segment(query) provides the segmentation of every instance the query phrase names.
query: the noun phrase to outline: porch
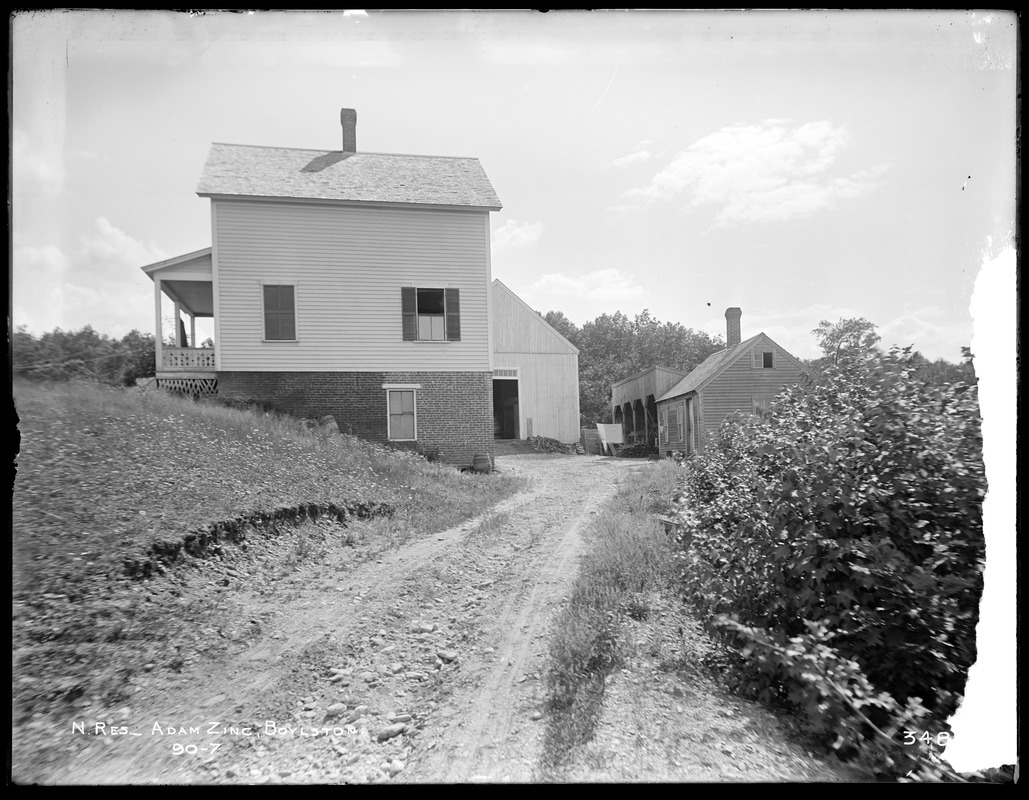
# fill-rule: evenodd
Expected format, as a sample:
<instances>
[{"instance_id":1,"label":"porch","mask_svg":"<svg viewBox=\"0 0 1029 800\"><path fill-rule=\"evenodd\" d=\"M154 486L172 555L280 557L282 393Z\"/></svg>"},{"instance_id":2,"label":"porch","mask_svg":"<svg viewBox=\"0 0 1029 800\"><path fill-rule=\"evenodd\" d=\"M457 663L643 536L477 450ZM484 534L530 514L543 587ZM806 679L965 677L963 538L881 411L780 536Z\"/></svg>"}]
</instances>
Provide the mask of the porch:
<instances>
[{"instance_id":1,"label":"porch","mask_svg":"<svg viewBox=\"0 0 1029 800\"><path fill-rule=\"evenodd\" d=\"M142 268L154 282L155 314L155 351L157 385L162 388L194 395L217 393L217 346L198 346L197 320L214 319L212 252L210 247ZM165 313L165 299L172 303L171 332L167 331Z\"/></svg>"}]
</instances>

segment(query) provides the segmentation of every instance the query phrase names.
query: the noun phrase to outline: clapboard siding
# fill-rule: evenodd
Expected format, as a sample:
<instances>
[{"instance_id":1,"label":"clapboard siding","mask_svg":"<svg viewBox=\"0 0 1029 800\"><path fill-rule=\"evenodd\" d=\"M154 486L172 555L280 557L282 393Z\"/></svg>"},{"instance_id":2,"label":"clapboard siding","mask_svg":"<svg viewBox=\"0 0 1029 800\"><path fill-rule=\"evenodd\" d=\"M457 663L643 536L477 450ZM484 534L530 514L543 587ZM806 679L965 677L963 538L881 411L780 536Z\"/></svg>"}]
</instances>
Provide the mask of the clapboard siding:
<instances>
[{"instance_id":1,"label":"clapboard siding","mask_svg":"<svg viewBox=\"0 0 1029 800\"><path fill-rule=\"evenodd\" d=\"M363 371L404 370L469 371L489 369L488 318L489 265L487 211L424 210L260 201L214 200L220 369L228 371ZM405 342L402 337L401 286L460 289L461 339L455 342ZM297 342L263 342L262 283L295 283Z\"/></svg>"},{"instance_id":2,"label":"clapboard siding","mask_svg":"<svg viewBox=\"0 0 1029 800\"><path fill-rule=\"evenodd\" d=\"M703 429L705 434L713 435L727 416L738 410L748 413L752 413L754 399L762 397L770 399L780 392L785 386L796 383L800 380L802 372L799 366L777 347L759 341L751 350L746 351L720 374L709 382L702 391L703 413ZM770 369L752 367L752 354L754 350L774 352L774 367Z\"/></svg>"},{"instance_id":3,"label":"clapboard siding","mask_svg":"<svg viewBox=\"0 0 1029 800\"><path fill-rule=\"evenodd\" d=\"M495 368L514 367L518 369L519 413L519 430L524 438L529 435L528 419L532 420L532 435L549 437L565 443L571 443L579 439L579 403L578 354L528 353L496 353Z\"/></svg>"},{"instance_id":4,"label":"clapboard siding","mask_svg":"<svg viewBox=\"0 0 1029 800\"><path fill-rule=\"evenodd\" d=\"M660 397L688 374L682 371L664 367L655 366L637 375L612 384L612 408L629 403L633 403L638 399L645 402L648 397L652 395L655 399Z\"/></svg>"},{"instance_id":5,"label":"clapboard siding","mask_svg":"<svg viewBox=\"0 0 1029 800\"><path fill-rule=\"evenodd\" d=\"M569 444L579 439L579 405L578 350L500 281L493 281L493 363L495 368L514 367L519 370L519 430L522 436L529 436L531 418L531 435L549 437Z\"/></svg>"},{"instance_id":6,"label":"clapboard siding","mask_svg":"<svg viewBox=\"0 0 1029 800\"><path fill-rule=\"evenodd\" d=\"M540 315L528 308L499 281L495 281L493 298L494 306L494 322L493 331L495 352L521 352L562 354L575 353L576 349L547 323Z\"/></svg>"}]
</instances>

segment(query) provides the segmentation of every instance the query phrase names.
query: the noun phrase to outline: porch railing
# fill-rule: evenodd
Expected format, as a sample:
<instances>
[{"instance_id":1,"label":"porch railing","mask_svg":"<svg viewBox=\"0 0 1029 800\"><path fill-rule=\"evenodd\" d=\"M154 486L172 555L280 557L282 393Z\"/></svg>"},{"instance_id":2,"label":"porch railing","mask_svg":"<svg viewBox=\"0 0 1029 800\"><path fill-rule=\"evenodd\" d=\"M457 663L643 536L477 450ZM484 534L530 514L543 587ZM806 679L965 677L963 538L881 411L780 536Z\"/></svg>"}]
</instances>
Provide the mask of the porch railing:
<instances>
[{"instance_id":1,"label":"porch railing","mask_svg":"<svg viewBox=\"0 0 1029 800\"><path fill-rule=\"evenodd\" d=\"M213 348L194 348L172 347L164 346L162 350L162 371L215 371L215 352Z\"/></svg>"}]
</instances>

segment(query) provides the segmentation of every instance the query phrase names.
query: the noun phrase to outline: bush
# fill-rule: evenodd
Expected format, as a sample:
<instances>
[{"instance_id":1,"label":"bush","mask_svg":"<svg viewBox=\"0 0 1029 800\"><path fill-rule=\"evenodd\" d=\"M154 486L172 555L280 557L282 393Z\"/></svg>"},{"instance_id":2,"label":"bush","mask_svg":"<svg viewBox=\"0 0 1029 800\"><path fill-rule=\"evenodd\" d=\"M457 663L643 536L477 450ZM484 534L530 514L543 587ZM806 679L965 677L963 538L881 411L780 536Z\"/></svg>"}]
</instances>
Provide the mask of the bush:
<instances>
[{"instance_id":1,"label":"bush","mask_svg":"<svg viewBox=\"0 0 1029 800\"><path fill-rule=\"evenodd\" d=\"M842 754L867 753L866 740L884 727L891 736L912 720L947 719L956 709L976 653L975 636L985 551L980 508L986 489L976 388L968 383L932 385L915 377L916 360L908 350L895 350L881 359L828 368L817 381L785 391L762 419L738 417L727 420L714 443L687 464L677 504L686 593L722 633L749 655L747 682L767 699L782 699L801 709L814 731L828 726L844 733L834 744Z\"/></svg>"}]
</instances>

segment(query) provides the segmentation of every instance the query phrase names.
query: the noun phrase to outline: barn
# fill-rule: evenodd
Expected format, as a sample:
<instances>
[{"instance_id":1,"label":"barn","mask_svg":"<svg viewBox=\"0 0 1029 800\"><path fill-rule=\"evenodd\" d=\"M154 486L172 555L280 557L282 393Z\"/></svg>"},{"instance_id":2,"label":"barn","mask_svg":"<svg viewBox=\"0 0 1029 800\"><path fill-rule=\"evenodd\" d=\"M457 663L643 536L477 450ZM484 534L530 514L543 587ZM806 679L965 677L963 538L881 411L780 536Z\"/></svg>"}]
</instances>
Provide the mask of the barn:
<instances>
[{"instance_id":1,"label":"barn","mask_svg":"<svg viewBox=\"0 0 1029 800\"><path fill-rule=\"evenodd\" d=\"M498 279L492 282L491 302L493 370L493 409L495 437L499 439L524 439L535 436L544 436L565 443L573 443L579 439L579 404L578 349L553 328L535 311Z\"/></svg>"}]
</instances>

